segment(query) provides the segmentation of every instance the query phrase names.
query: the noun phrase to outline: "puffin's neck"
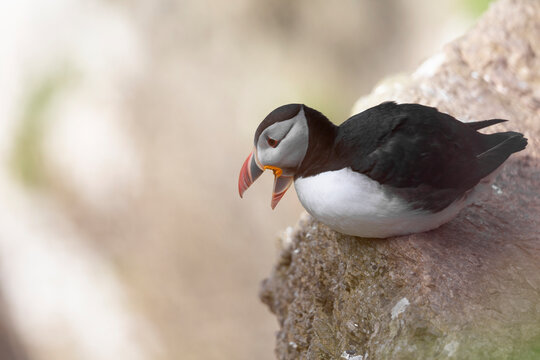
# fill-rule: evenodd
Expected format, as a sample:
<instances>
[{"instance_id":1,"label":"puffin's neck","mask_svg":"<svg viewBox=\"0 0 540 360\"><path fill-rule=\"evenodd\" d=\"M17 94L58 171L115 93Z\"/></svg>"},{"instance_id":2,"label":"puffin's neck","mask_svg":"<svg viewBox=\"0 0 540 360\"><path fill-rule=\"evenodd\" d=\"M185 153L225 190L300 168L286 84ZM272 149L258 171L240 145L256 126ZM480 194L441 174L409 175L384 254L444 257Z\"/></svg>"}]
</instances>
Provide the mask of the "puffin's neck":
<instances>
[{"instance_id":1,"label":"puffin's neck","mask_svg":"<svg viewBox=\"0 0 540 360\"><path fill-rule=\"evenodd\" d=\"M305 157L299 167L296 171L295 178L312 176L325 170L326 165L332 154L337 133L338 127L331 122L321 113L304 105L304 110L309 131L308 146Z\"/></svg>"}]
</instances>

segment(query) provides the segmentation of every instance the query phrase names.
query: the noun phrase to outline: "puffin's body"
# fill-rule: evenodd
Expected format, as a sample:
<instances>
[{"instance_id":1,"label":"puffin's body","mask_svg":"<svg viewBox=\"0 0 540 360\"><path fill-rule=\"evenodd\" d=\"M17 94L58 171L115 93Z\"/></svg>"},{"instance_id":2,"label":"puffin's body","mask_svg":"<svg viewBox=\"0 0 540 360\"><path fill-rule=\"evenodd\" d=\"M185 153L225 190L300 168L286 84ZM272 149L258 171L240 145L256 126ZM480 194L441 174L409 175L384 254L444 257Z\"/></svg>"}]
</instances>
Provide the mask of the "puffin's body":
<instances>
[{"instance_id":1,"label":"puffin's body","mask_svg":"<svg viewBox=\"0 0 540 360\"><path fill-rule=\"evenodd\" d=\"M336 230L349 235L381 238L431 230L452 219L460 210L471 202L482 187L494 178L496 171L511 154L524 149L528 141L518 132L507 132L485 135L477 130L506 120L496 119L464 124L434 108L415 104L399 104L386 102L353 116L339 126L335 126L322 114L304 105L296 104L285 105L271 112L261 124L255 135L255 150L247 159L241 172L239 182L240 195L266 169L272 169L276 175L272 208L279 201L293 180L300 202L312 216Z\"/></svg>"}]
</instances>

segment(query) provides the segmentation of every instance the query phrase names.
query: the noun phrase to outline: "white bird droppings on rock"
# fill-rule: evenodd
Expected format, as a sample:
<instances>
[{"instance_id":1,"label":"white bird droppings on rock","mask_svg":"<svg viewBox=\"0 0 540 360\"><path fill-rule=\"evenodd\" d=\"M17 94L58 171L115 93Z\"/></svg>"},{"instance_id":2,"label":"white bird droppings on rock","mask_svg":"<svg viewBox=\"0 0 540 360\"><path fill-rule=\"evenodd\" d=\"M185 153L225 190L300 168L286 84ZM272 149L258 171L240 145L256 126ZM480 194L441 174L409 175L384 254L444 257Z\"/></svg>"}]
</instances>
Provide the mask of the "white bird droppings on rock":
<instances>
[{"instance_id":1,"label":"white bird droppings on rock","mask_svg":"<svg viewBox=\"0 0 540 360\"><path fill-rule=\"evenodd\" d=\"M458 342L454 340L444 346L444 351L447 352L449 357L453 356L456 352L459 346L459 342Z\"/></svg>"},{"instance_id":2,"label":"white bird droppings on rock","mask_svg":"<svg viewBox=\"0 0 540 360\"><path fill-rule=\"evenodd\" d=\"M365 358L361 355L352 355L350 354L346 351L345 351L341 354L341 358L343 359L350 360L362 360Z\"/></svg>"},{"instance_id":3,"label":"white bird droppings on rock","mask_svg":"<svg viewBox=\"0 0 540 360\"><path fill-rule=\"evenodd\" d=\"M396 303L396 305L392 308L391 312L391 316L392 320L396 318L399 314L403 313L410 304L410 303L407 298L404 297Z\"/></svg>"},{"instance_id":4,"label":"white bird droppings on rock","mask_svg":"<svg viewBox=\"0 0 540 360\"><path fill-rule=\"evenodd\" d=\"M501 195L503 192L497 185L493 184L491 186L494 191L496 195Z\"/></svg>"},{"instance_id":5,"label":"white bird droppings on rock","mask_svg":"<svg viewBox=\"0 0 540 360\"><path fill-rule=\"evenodd\" d=\"M359 325L351 320L350 320L346 322L346 325L349 330L354 332L355 331L358 329Z\"/></svg>"},{"instance_id":6,"label":"white bird droppings on rock","mask_svg":"<svg viewBox=\"0 0 540 360\"><path fill-rule=\"evenodd\" d=\"M294 236L294 229L292 226L288 226L283 233L284 234L278 238L281 240L279 246L280 244L281 249L285 250L289 249L292 245Z\"/></svg>"}]
</instances>

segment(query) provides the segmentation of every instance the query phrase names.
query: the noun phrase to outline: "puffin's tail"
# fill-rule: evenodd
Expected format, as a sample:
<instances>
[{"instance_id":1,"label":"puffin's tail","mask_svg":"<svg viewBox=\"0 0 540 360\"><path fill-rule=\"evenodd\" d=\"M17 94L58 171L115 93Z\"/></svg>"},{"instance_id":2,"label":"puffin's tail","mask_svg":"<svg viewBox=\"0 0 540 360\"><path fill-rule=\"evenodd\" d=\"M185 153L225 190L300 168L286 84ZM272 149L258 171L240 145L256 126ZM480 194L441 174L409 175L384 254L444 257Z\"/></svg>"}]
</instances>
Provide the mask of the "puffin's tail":
<instances>
[{"instance_id":1,"label":"puffin's tail","mask_svg":"<svg viewBox=\"0 0 540 360\"><path fill-rule=\"evenodd\" d=\"M500 123L508 121L509 120L499 119L491 119L489 120L485 120L473 122L470 122L466 123L468 126L475 130L477 130L490 126Z\"/></svg>"},{"instance_id":2,"label":"puffin's tail","mask_svg":"<svg viewBox=\"0 0 540 360\"><path fill-rule=\"evenodd\" d=\"M495 170L513 153L523 150L527 145L527 140L521 133L511 131L505 132L486 135L486 143L489 144L489 148L485 151L476 156L480 166L482 177L486 176Z\"/></svg>"}]
</instances>

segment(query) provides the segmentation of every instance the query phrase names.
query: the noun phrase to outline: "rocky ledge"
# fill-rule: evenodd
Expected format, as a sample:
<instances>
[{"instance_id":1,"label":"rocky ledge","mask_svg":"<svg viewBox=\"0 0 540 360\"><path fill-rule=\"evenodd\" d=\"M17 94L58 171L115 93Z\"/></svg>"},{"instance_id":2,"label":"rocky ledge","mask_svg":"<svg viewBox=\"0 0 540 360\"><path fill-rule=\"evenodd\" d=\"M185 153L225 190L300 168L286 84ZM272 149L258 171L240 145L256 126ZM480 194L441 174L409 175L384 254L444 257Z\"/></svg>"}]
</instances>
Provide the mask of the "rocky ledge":
<instances>
[{"instance_id":1,"label":"rocky ledge","mask_svg":"<svg viewBox=\"0 0 540 360\"><path fill-rule=\"evenodd\" d=\"M413 102L434 106L465 121L495 118L511 119L508 123L495 126L490 131L516 130L524 133L530 142L526 150L511 157L489 192L479 202L464 209L456 219L431 232L382 240L366 239L342 235L304 215L294 229L288 229L280 240L281 254L269 278L263 281L260 296L262 300L278 318L280 329L277 335L276 355L280 359L517 359L540 359L540 2L533 0L501 0L492 6L475 27L428 60L413 75L384 82L369 96L358 101L356 112L386 100Z\"/></svg>"}]
</instances>

